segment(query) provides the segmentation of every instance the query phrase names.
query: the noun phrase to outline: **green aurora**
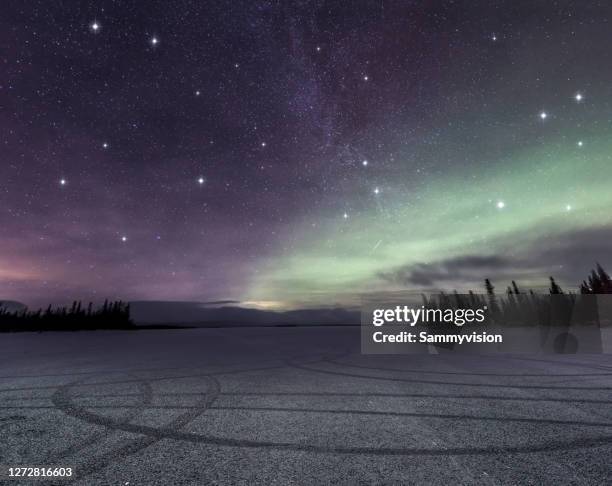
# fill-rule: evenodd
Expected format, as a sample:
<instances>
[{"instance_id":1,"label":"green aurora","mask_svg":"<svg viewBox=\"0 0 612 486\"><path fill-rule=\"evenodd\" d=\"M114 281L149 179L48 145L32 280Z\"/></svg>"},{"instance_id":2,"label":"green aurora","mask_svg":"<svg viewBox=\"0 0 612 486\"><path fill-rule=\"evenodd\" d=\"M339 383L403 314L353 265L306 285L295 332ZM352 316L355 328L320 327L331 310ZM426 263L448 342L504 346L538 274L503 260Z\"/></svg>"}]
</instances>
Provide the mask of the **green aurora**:
<instances>
[{"instance_id":1,"label":"green aurora","mask_svg":"<svg viewBox=\"0 0 612 486\"><path fill-rule=\"evenodd\" d=\"M509 273L525 285L542 285L553 265L519 265L531 260L533 256L562 241L566 233L607 226L611 222L612 192L608 181L612 166L612 142L603 136L583 141L581 145L563 138L553 146L525 150L484 170L478 169L468 173L465 168L428 182L418 193L408 195L404 189L391 186L382 188L379 194L371 194L373 209L352 214L346 219L337 214L322 215L315 229L305 220L297 230L293 249L282 257L267 261L260 269L247 294L246 301L281 302L283 306L316 305L332 302L341 305L356 304L360 293L406 289L418 290L423 287L398 281L397 275L420 265L476 255L483 256L502 255L517 262L517 267ZM466 289L478 286L487 275L478 274L467 281L440 281L437 287ZM578 282L564 282L575 286Z\"/></svg>"}]
</instances>

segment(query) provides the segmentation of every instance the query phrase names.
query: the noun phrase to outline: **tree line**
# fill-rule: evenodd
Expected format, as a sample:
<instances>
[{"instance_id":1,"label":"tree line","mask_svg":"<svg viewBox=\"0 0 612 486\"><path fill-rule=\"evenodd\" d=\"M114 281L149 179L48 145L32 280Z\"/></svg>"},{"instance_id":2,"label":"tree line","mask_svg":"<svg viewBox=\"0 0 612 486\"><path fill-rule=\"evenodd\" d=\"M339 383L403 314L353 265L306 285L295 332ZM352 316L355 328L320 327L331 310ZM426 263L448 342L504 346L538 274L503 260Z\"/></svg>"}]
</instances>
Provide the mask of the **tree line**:
<instances>
[{"instance_id":1,"label":"tree line","mask_svg":"<svg viewBox=\"0 0 612 486\"><path fill-rule=\"evenodd\" d=\"M542 324L563 322L576 317L576 309L581 312L581 316L591 322L598 319L592 313L597 311L588 295L612 294L612 278L598 263L586 279L580 284L579 293L565 292L551 276L549 294L557 297L551 299L544 295L522 290L514 280L506 289L505 296L496 294L495 288L489 279L485 279L485 294L477 294L471 291L466 295L440 293L429 298L422 296L427 307L451 307L474 308L487 306L493 319L505 325L520 324L528 321L533 322L535 315L538 323ZM49 307L45 310L30 311L26 308L20 310L10 311L0 303L0 332L29 331L55 331L109 329L133 329L135 326L130 316L130 305L120 300L111 302L105 299L104 304L95 308L91 301L85 308L80 301L74 301L71 307Z\"/></svg>"},{"instance_id":2,"label":"tree line","mask_svg":"<svg viewBox=\"0 0 612 486\"><path fill-rule=\"evenodd\" d=\"M429 297L423 296L424 306L431 308L475 309L487 306L489 321L504 326L543 326L596 325L600 324L596 295L612 294L612 278L599 263L581 284L577 293L564 291L553 277L549 277L550 285L547 294L537 293L532 290L522 290L514 279L503 294L496 294L494 284L488 279L484 280L485 294L477 294L471 291L467 294L454 293L450 294L443 292Z\"/></svg>"},{"instance_id":3,"label":"tree line","mask_svg":"<svg viewBox=\"0 0 612 486\"><path fill-rule=\"evenodd\" d=\"M106 299L103 305L96 307L90 302L85 308L80 301L74 301L71 307L56 307L48 306L46 310L31 311L26 308L21 310L9 311L0 303L0 332L31 331L62 331L108 329L130 329L135 327L130 315L130 305L119 300L110 302Z\"/></svg>"}]
</instances>

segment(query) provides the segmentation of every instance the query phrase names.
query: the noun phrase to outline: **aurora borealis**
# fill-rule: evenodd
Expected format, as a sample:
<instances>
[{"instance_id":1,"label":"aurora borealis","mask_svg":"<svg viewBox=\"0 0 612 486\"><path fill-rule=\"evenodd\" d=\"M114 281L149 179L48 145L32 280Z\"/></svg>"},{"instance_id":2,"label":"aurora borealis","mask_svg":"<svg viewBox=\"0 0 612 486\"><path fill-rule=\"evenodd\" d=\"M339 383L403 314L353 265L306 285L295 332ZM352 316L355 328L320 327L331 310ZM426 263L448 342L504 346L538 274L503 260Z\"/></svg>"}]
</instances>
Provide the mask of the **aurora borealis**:
<instances>
[{"instance_id":1,"label":"aurora borealis","mask_svg":"<svg viewBox=\"0 0 612 486\"><path fill-rule=\"evenodd\" d=\"M231 300L277 308L356 304L361 293L402 289L478 289L486 276L502 291L511 279L538 289L553 274L562 286L574 289L595 263L612 264L612 102L612 7L604 2L375 2L173 2L121 3L109 1L65 4L11 2L0 22L5 33L2 80L0 84L2 151L0 170L0 297L31 303L62 302L74 299Z\"/></svg>"},{"instance_id":2,"label":"aurora borealis","mask_svg":"<svg viewBox=\"0 0 612 486\"><path fill-rule=\"evenodd\" d=\"M341 294L347 299L356 288L360 292L409 289L480 289L483 275L495 275L503 285L514 278L535 288L546 284L547 274L560 275L565 283L580 278L580 268L591 265L591 260L609 256L606 247L610 232L612 197L607 179L598 176L610 171L612 144L594 138L588 158L563 140L557 145L515 154L492 169L477 169L466 175L464 168L422 189L415 201L400 187L390 184L384 191L385 201L378 201L374 208L340 223L331 216L326 227L303 238L301 246L281 260L275 260L263 281L270 282L263 295L289 294L298 301L302 295L316 296L320 293Z\"/></svg>"}]
</instances>

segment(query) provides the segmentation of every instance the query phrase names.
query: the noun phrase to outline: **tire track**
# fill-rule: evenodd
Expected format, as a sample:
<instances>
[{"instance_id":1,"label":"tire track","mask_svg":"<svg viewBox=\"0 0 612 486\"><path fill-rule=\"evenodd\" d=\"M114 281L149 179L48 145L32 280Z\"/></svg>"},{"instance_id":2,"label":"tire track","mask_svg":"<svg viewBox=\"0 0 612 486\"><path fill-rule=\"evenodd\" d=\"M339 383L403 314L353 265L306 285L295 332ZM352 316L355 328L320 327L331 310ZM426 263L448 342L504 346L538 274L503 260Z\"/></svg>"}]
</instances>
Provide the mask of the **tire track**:
<instances>
[{"instance_id":1,"label":"tire track","mask_svg":"<svg viewBox=\"0 0 612 486\"><path fill-rule=\"evenodd\" d=\"M47 463L59 463L64 459L78 452L82 452L84 448L89 447L99 442L108 436L108 431L102 432L94 432L85 439L75 444L70 445L56 454L49 455L46 460ZM139 395L136 395L141 398L140 403L134 408L129 409L127 414L121 419L128 422L136 418L142 414L149 404L151 405L153 398L153 390L150 383L144 380L140 380L139 387ZM82 382L85 378L78 381Z\"/></svg>"},{"instance_id":2,"label":"tire track","mask_svg":"<svg viewBox=\"0 0 612 486\"><path fill-rule=\"evenodd\" d=\"M487 383L454 382L418 379L394 377L385 377L368 375L330 370L320 369L293 363L291 366L297 369L311 372L341 376L379 381L412 383L451 386L463 386L480 387L499 388L522 389L567 390L592 391L599 391L612 390L612 387L565 387L541 385L511 385Z\"/></svg>"},{"instance_id":3,"label":"tire track","mask_svg":"<svg viewBox=\"0 0 612 486\"><path fill-rule=\"evenodd\" d=\"M104 427L108 430L130 432L144 426L138 426L125 419L120 420L95 414L73 402L70 395L71 384L59 388L52 397L52 401L56 408L67 415L85 422ZM164 434L158 435L144 434L146 436L135 439L123 446L91 459L88 464L77 469L78 476L73 481L79 481L107 467L113 463L122 461L127 457L137 453L165 438ZM183 413L157 430L173 433L178 433L180 429L201 415L213 404L220 392L220 385L217 379L211 376L204 376L208 386L203 398L196 403L193 409Z\"/></svg>"}]
</instances>

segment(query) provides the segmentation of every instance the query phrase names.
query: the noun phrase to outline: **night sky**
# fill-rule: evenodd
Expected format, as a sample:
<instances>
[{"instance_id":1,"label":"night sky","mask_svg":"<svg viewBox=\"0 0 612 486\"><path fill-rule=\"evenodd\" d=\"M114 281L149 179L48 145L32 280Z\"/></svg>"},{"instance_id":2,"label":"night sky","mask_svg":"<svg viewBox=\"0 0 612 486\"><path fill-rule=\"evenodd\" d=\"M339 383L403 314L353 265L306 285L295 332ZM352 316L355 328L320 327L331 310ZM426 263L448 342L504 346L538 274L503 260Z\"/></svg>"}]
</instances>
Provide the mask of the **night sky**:
<instances>
[{"instance_id":1,"label":"night sky","mask_svg":"<svg viewBox=\"0 0 612 486\"><path fill-rule=\"evenodd\" d=\"M0 297L38 304L106 298L207 301L225 299L278 308L351 304L361 292L391 289L478 288L487 276L503 291L510 279L538 287L552 274L567 288L575 288L595 263L612 264L612 5L608 2L349 1L345 2L193 1L8 1L0 17Z\"/></svg>"}]
</instances>

